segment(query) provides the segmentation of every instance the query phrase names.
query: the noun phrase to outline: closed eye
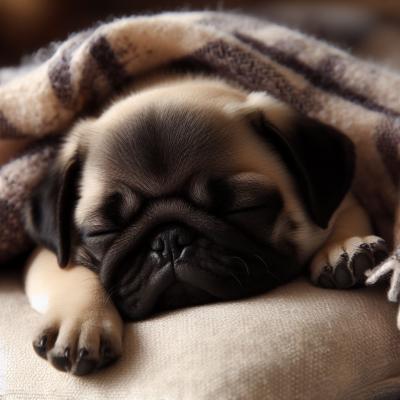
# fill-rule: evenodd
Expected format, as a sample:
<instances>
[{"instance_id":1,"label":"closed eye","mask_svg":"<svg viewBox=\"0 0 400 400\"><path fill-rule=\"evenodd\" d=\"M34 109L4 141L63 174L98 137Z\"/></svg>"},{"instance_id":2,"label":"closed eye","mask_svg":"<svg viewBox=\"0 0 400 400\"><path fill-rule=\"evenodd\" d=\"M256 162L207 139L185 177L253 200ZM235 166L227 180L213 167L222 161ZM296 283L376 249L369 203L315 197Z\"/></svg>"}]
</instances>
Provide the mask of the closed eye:
<instances>
[{"instance_id":1,"label":"closed eye","mask_svg":"<svg viewBox=\"0 0 400 400\"><path fill-rule=\"evenodd\" d=\"M98 230L88 231L83 233L83 236L86 238L105 237L104 236L114 235L117 234L119 230L117 229L100 229Z\"/></svg>"},{"instance_id":2,"label":"closed eye","mask_svg":"<svg viewBox=\"0 0 400 400\"><path fill-rule=\"evenodd\" d=\"M208 194L211 200L212 209L216 214L228 216L237 216L239 218L241 214L261 212L265 214L277 215L283 206L283 199L278 188L264 176L260 174L249 172L244 172L226 178L210 179L207 186ZM265 215L261 218L265 221Z\"/></svg>"}]
</instances>

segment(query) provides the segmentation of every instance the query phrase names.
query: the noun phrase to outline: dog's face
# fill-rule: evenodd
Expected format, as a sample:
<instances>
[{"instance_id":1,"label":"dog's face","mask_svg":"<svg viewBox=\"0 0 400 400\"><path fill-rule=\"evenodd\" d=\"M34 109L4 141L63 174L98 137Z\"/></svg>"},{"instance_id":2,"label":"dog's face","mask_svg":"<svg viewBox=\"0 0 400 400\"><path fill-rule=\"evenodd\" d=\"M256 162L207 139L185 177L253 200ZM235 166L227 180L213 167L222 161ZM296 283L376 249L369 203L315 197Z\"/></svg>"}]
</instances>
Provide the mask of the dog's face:
<instances>
[{"instance_id":1,"label":"dog's face","mask_svg":"<svg viewBox=\"0 0 400 400\"><path fill-rule=\"evenodd\" d=\"M69 263L85 265L99 273L101 280L122 314L128 319L141 319L154 311L221 300L235 299L269 290L297 275L302 265L329 234L329 221L349 188L353 171L353 154L350 142L333 129L300 116L281 103L267 96L248 94L219 81L204 79L186 79L153 86L117 101L98 118L86 120L78 124L69 135L51 174L45 178L30 200L27 223L32 236L55 251L62 267Z\"/></svg>"}]
</instances>

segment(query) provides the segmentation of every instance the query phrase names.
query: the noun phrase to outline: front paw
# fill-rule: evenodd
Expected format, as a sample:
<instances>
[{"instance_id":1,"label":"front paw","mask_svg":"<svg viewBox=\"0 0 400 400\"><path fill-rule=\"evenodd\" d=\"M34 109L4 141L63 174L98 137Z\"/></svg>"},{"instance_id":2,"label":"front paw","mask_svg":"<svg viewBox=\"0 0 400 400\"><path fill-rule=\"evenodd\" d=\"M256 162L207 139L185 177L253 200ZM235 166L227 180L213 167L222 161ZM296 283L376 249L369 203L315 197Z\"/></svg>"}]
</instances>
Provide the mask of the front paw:
<instances>
[{"instance_id":1,"label":"front paw","mask_svg":"<svg viewBox=\"0 0 400 400\"><path fill-rule=\"evenodd\" d=\"M326 288L331 288L346 289L355 286L363 285L366 279L365 272L379 264L388 257L388 250L384 240L376 236L371 235L363 238L359 237L353 237L341 243L334 243L324 247L318 252L312 261L311 266L311 279L317 285Z\"/></svg>"},{"instance_id":2,"label":"front paw","mask_svg":"<svg viewBox=\"0 0 400 400\"><path fill-rule=\"evenodd\" d=\"M118 313L113 306L109 305L106 309L100 311L88 310L80 314L76 312L69 313L62 309L45 314L42 326L33 342L33 347L37 354L51 363L56 369L78 375L84 375L108 365L117 359L121 355L122 343L123 325Z\"/></svg>"}]
</instances>

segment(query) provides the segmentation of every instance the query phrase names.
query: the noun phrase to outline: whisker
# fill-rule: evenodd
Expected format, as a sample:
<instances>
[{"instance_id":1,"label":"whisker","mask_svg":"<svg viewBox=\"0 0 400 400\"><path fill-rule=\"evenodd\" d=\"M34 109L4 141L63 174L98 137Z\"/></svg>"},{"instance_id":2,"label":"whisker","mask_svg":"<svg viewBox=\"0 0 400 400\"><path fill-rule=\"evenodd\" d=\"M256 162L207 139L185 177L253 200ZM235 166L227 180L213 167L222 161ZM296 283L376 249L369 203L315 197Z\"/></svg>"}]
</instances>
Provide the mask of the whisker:
<instances>
[{"instance_id":1,"label":"whisker","mask_svg":"<svg viewBox=\"0 0 400 400\"><path fill-rule=\"evenodd\" d=\"M281 279L273 273L271 272L269 267L265 261L261 256L257 254L253 254L253 256L257 258L257 259L261 261L261 263L265 266L266 270L270 276L271 276L278 281L278 282L283 283Z\"/></svg>"},{"instance_id":2,"label":"whisker","mask_svg":"<svg viewBox=\"0 0 400 400\"><path fill-rule=\"evenodd\" d=\"M245 261L245 260L238 256L234 256L229 258L232 260L239 260L240 264L245 268L247 275L250 275L250 273L248 265Z\"/></svg>"},{"instance_id":3,"label":"whisker","mask_svg":"<svg viewBox=\"0 0 400 400\"><path fill-rule=\"evenodd\" d=\"M231 271L229 271L229 273L241 287L244 287L243 284L237 276Z\"/></svg>"},{"instance_id":4,"label":"whisker","mask_svg":"<svg viewBox=\"0 0 400 400\"><path fill-rule=\"evenodd\" d=\"M118 284L114 284L109 290L105 291L106 295L102 298L103 305L107 305L108 303L112 301L112 297L117 290L119 289L119 285Z\"/></svg>"}]
</instances>

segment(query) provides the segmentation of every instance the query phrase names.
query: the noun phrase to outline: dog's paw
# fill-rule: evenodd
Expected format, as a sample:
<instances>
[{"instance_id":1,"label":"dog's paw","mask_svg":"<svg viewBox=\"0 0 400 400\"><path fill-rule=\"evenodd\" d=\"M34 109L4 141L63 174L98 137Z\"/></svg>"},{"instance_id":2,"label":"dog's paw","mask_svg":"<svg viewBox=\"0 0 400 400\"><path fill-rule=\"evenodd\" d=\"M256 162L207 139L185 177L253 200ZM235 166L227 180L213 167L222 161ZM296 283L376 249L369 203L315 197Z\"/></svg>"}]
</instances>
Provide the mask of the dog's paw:
<instances>
[{"instance_id":1,"label":"dog's paw","mask_svg":"<svg viewBox=\"0 0 400 400\"><path fill-rule=\"evenodd\" d=\"M370 269L378 265L388 257L388 250L384 240L376 236L368 236L363 238L359 237L353 237L344 241L343 243L336 243L323 247L316 255L312 261L310 268L312 281L317 285L326 288L332 288L345 289L364 284L366 279L365 272Z\"/></svg>"},{"instance_id":2,"label":"dog's paw","mask_svg":"<svg viewBox=\"0 0 400 400\"><path fill-rule=\"evenodd\" d=\"M58 370L72 373L76 375L83 375L106 366L116 360L121 355L122 345L123 326L120 316L111 304L101 310L89 309L82 313L76 312L67 312L61 309L56 312L52 311L44 316L44 321L33 343L34 349L39 356L46 359Z\"/></svg>"}]
</instances>

